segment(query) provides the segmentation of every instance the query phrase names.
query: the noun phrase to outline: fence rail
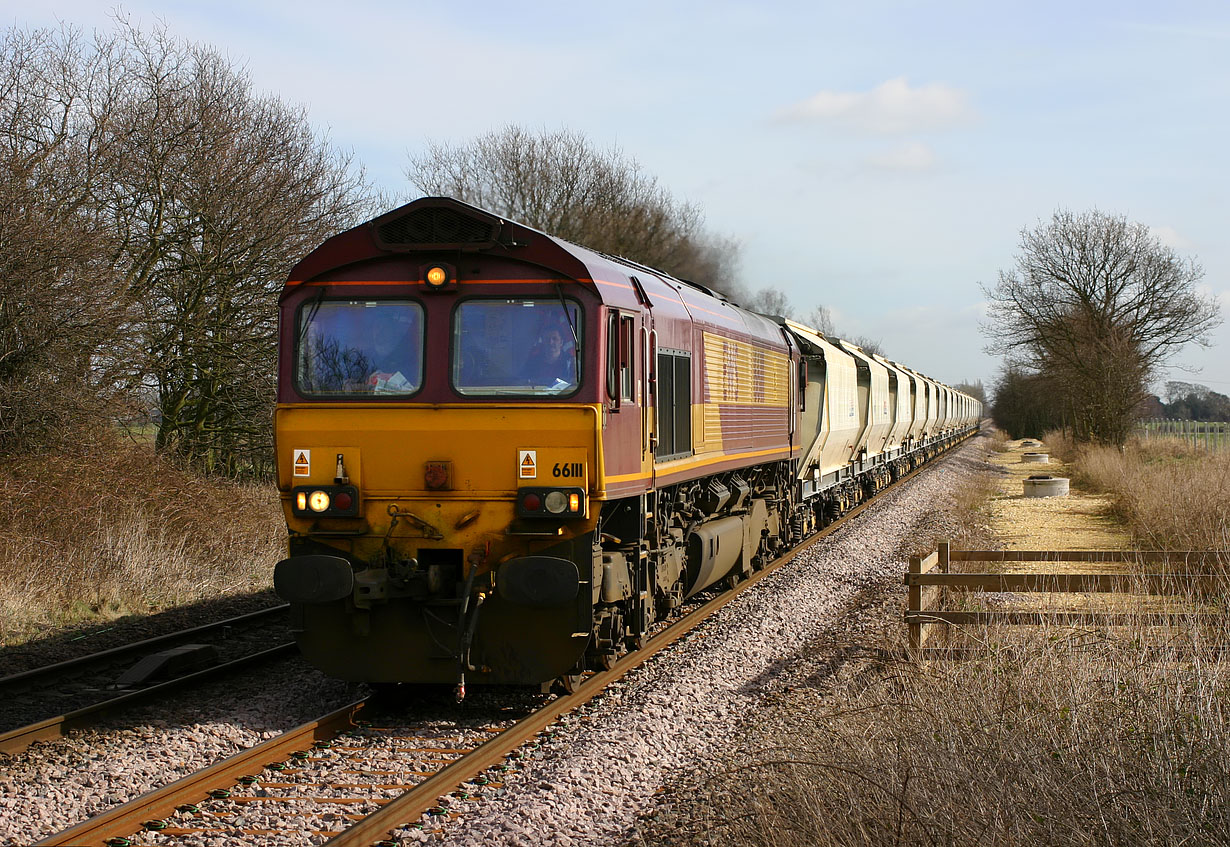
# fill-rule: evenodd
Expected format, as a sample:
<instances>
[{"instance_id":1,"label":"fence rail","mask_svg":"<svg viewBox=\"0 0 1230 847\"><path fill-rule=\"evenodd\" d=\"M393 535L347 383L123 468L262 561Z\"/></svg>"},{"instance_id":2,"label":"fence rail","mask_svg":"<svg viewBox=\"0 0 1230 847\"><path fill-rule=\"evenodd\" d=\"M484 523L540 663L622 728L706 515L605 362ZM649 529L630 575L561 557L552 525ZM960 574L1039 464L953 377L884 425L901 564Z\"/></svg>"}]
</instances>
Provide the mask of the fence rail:
<instances>
[{"instance_id":1,"label":"fence rail","mask_svg":"<svg viewBox=\"0 0 1230 847\"><path fill-rule=\"evenodd\" d=\"M911 650L927 652L926 642L938 626L996 624L1016 625L1171 626L1191 622L1196 615L1226 621L1225 612L1145 612L1035 611L1004 609L973 611L945 608L950 590L1026 593L1109 593L1144 596L1188 596L1227 590L1228 576L1188 570L1225 562L1228 554L1211 551L954 551L946 541L926 557L910 557L905 580L909 596L905 614ZM951 562L1013 562L1139 563L1165 566L1162 573L950 573Z\"/></svg>"},{"instance_id":2,"label":"fence rail","mask_svg":"<svg viewBox=\"0 0 1230 847\"><path fill-rule=\"evenodd\" d=\"M1144 421L1137 425L1136 434L1144 439L1159 438L1180 438L1195 446L1202 446L1211 450L1230 449L1230 422L1153 419Z\"/></svg>"}]
</instances>

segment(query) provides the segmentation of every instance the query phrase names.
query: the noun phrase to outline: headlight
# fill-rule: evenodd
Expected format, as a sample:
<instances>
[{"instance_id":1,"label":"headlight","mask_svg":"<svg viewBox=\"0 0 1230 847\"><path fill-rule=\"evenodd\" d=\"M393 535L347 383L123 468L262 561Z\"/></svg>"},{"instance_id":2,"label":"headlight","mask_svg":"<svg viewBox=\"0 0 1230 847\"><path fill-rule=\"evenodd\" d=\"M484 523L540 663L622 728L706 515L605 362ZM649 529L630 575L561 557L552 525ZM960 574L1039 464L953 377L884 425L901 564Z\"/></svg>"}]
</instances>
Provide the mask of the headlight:
<instances>
[{"instance_id":1,"label":"headlight","mask_svg":"<svg viewBox=\"0 0 1230 847\"><path fill-rule=\"evenodd\" d=\"M520 488L518 492L515 509L516 513L519 517L552 518L567 518L584 517L586 513L585 491L580 488Z\"/></svg>"},{"instance_id":2,"label":"headlight","mask_svg":"<svg viewBox=\"0 0 1230 847\"><path fill-rule=\"evenodd\" d=\"M292 492L292 510L295 515L311 517L359 517L359 499L357 487L350 485L324 485L322 486L302 486L294 488Z\"/></svg>"}]
</instances>

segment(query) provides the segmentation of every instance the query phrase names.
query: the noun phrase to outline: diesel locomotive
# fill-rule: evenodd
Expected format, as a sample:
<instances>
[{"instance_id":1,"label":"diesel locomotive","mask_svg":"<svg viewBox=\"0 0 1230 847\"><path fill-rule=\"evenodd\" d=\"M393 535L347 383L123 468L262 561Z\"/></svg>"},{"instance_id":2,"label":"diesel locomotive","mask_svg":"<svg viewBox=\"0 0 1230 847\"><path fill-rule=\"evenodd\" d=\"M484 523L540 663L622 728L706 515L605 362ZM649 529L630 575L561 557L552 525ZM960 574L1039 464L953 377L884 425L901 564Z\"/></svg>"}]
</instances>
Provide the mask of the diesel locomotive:
<instances>
[{"instance_id":1,"label":"diesel locomotive","mask_svg":"<svg viewBox=\"0 0 1230 847\"><path fill-rule=\"evenodd\" d=\"M687 598L720 583L736 583L837 515L975 430L982 411L977 401L906 367L798 323L741 309L713 290L628 261L598 253L449 198L423 198L331 238L295 266L280 298L280 365L275 427L279 485L289 532L289 556L275 568L275 589L291 606L292 628L305 658L331 676L374 683L472 683L544 684L608 665Z\"/></svg>"}]
</instances>

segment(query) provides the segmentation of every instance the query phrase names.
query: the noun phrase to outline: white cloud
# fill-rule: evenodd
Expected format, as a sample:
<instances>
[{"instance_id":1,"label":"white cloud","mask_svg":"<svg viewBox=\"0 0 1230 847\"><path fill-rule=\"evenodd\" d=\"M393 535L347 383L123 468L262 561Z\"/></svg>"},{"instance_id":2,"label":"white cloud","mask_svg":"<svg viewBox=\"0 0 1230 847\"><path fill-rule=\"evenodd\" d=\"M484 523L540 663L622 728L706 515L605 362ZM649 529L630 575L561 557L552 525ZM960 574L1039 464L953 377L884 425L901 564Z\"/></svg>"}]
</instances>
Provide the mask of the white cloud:
<instances>
[{"instance_id":1,"label":"white cloud","mask_svg":"<svg viewBox=\"0 0 1230 847\"><path fill-rule=\"evenodd\" d=\"M872 132L892 134L928 129L941 129L967 122L974 114L963 91L937 83L911 88L905 76L886 81L868 92L847 92L823 90L805 100L780 110L777 115L779 119L791 121L824 121Z\"/></svg>"},{"instance_id":2,"label":"white cloud","mask_svg":"<svg viewBox=\"0 0 1230 847\"><path fill-rule=\"evenodd\" d=\"M936 166L937 159L933 150L925 144L915 141L911 141L869 156L864 159L864 163L873 168L883 170L921 172L932 170Z\"/></svg>"},{"instance_id":3,"label":"white cloud","mask_svg":"<svg viewBox=\"0 0 1230 847\"><path fill-rule=\"evenodd\" d=\"M1171 226L1161 226L1159 227L1150 227L1150 232L1161 241L1163 245L1176 249L1191 249L1194 245L1189 238L1184 236Z\"/></svg>"}]
</instances>

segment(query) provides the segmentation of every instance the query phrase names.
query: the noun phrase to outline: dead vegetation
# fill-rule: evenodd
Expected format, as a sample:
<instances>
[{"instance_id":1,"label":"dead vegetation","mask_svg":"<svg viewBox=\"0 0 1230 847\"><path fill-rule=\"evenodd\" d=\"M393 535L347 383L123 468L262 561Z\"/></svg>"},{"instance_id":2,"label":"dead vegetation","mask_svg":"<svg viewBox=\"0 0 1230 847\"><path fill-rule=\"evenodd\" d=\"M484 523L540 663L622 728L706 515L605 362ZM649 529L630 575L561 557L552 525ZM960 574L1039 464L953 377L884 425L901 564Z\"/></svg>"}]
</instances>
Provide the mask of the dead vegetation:
<instances>
[{"instance_id":1,"label":"dead vegetation","mask_svg":"<svg viewBox=\"0 0 1230 847\"><path fill-rule=\"evenodd\" d=\"M1091 445L1078 448L1058 433L1047 433L1046 444L1070 461L1075 481L1090 490L1111 494L1116 515L1131 532L1137 549L1230 551L1230 451L1218 451L1192 445L1178 438L1131 441L1124 449Z\"/></svg>"},{"instance_id":2,"label":"dead vegetation","mask_svg":"<svg viewBox=\"0 0 1230 847\"><path fill-rule=\"evenodd\" d=\"M1193 660L1181 664L1156 661L1130 639L1090 643L1063 630L1041 628L987 659L963 663L887 661L834 689L773 748L743 753L717 773L681 834L683 842L719 845L960 845L1213 844L1230 842L1230 737L1227 710L1230 668L1215 658L1214 645L1190 638Z\"/></svg>"},{"instance_id":3,"label":"dead vegetation","mask_svg":"<svg viewBox=\"0 0 1230 847\"><path fill-rule=\"evenodd\" d=\"M75 451L34 453L9 458L0 469L0 506L6 517L0 529L0 647L21 643L51 627L149 612L223 594L263 590L268 586L273 563L283 554L285 530L272 484L229 482L185 470L172 460L156 457L149 447L107 438L81 439Z\"/></svg>"},{"instance_id":4,"label":"dead vegetation","mask_svg":"<svg viewBox=\"0 0 1230 847\"><path fill-rule=\"evenodd\" d=\"M1096 630L1058 626L966 628L956 642L986 648L967 660L916 662L905 659L905 627L887 625L876 643L859 648L878 657L808 688L789 692L751 727L745 748L690 784L699 799L682 801L648 826L649 844L669 829L666 842L693 845L834 845L1014 845L1230 844L1230 665L1223 661L1230 631L1197 612L1224 607L1223 597L1189 597L1190 623L1166 629L1137 625ZM1046 438L1052 455L1072 460L1083 486L1111 492L1138 539L1177 549L1225 545L1224 515L1230 514L1226 459L1179 448L1086 451L1077 457L1060 439ZM985 479L975 476L957 499L964 520L978 522Z\"/></svg>"}]
</instances>

